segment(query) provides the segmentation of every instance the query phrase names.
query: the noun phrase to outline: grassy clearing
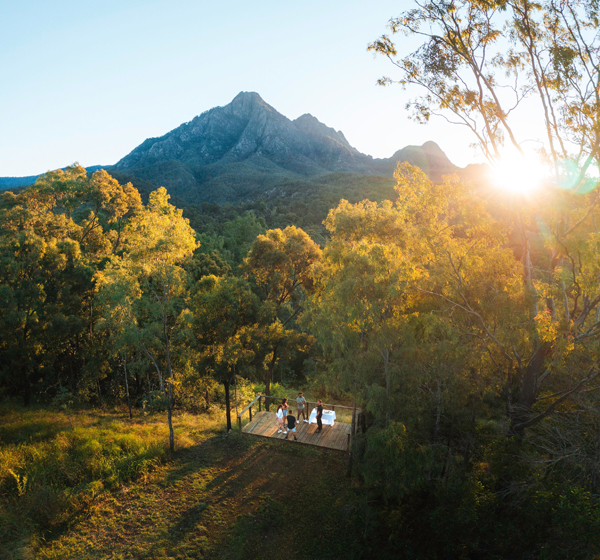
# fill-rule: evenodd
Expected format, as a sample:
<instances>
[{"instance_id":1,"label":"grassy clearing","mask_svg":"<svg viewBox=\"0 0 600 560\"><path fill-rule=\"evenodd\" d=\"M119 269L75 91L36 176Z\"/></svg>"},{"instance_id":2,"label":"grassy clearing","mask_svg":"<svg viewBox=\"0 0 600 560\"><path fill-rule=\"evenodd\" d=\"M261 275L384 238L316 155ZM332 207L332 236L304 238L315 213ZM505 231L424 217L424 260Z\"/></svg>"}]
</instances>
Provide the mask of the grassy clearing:
<instances>
[{"instance_id":1,"label":"grassy clearing","mask_svg":"<svg viewBox=\"0 0 600 560\"><path fill-rule=\"evenodd\" d=\"M2 494L0 558L79 559L259 559L282 555L290 559L348 557L355 533L352 519L356 518L353 494L344 473L346 456L285 442L269 442L234 433L224 438L223 415L197 417L186 415L175 417L179 451L170 460L166 453L167 432L162 415L125 420L121 416L94 413L3 412L0 419ZM13 474L4 475L8 467L26 482L21 491ZM42 510L47 512L43 518L36 517ZM46 488L43 497L37 488Z\"/></svg>"},{"instance_id":2,"label":"grassy clearing","mask_svg":"<svg viewBox=\"0 0 600 560\"><path fill-rule=\"evenodd\" d=\"M113 491L132 481L142 479L166 460L168 435L163 415L142 416L131 421L118 414L106 414L100 411L82 412L57 412L40 409L29 410L0 407L0 548L8 559L27 557L45 540L52 538L66 530L89 512L106 493ZM194 434L217 426L217 420L204 420L201 428L194 416L184 415L177 420L177 447L182 448L195 443Z\"/></svg>"}]
</instances>

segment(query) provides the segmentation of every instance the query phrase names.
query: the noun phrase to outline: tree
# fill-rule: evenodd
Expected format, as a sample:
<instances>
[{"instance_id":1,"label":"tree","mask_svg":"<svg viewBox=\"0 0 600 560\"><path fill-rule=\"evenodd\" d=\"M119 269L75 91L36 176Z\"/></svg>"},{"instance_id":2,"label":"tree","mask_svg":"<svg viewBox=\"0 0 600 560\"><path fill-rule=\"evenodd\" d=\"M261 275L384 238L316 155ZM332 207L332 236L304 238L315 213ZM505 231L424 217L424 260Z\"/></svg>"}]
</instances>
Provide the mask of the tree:
<instances>
[{"instance_id":1,"label":"tree","mask_svg":"<svg viewBox=\"0 0 600 560\"><path fill-rule=\"evenodd\" d=\"M402 72L401 85L424 88L425 94L410 103L418 120L425 122L433 115L453 115L456 123L469 128L485 156L494 164L501 159L505 141L523 154L523 144L514 128L514 110L526 97L536 98L546 139L543 153L555 178L534 201L521 200L513 207L506 205L504 215L521 269L522 287L502 312L484 316L467 292L467 281L455 258L451 257L453 296L436 287L430 293L451 305L454 318L456 309L470 318L470 333L484 344L498 371L506 372L505 391L512 433L519 433L549 416L570 396L589 387L599 370L594 357L598 334L599 285L591 279L596 270L597 204L600 199L596 181L587 172L600 164L600 94L598 14L595 2L552 0L543 4L522 0L504 2L446 1L422 2L389 23L391 32L423 37L423 44L413 53L400 57L395 43L385 34L368 48L390 58ZM498 324L503 327L506 338L495 335ZM379 82L392 83L388 77ZM502 73L514 81L508 83Z\"/></svg>"},{"instance_id":2,"label":"tree","mask_svg":"<svg viewBox=\"0 0 600 560\"><path fill-rule=\"evenodd\" d=\"M258 297L254 294L245 280L238 278L220 278L213 276L205 276L196 286L197 292L193 299L194 330L201 354L201 366L216 379L223 383L225 390L227 426L228 431L232 429L230 407L230 385L234 379L237 370L245 365L249 366L255 356L256 350L251 334L257 327L260 305Z\"/></svg>"},{"instance_id":3,"label":"tree","mask_svg":"<svg viewBox=\"0 0 600 560\"><path fill-rule=\"evenodd\" d=\"M256 334L261 338L268 350L265 380L265 393L270 396L270 385L276 363L282 351L293 348L305 351L310 347L310 338L289 328L299 316L306 293L312 289L312 269L321 257L321 250L303 230L290 225L283 230L277 229L267 231L265 235L259 235L252 246L245 261L248 276L254 279L264 301L264 319L266 327L262 326ZM267 411L270 404L267 398Z\"/></svg>"},{"instance_id":4,"label":"tree","mask_svg":"<svg viewBox=\"0 0 600 560\"><path fill-rule=\"evenodd\" d=\"M436 395L438 413L443 391L457 385L456 379L485 356L463 333L469 327L456 321L456 309L449 322L439 319L447 310L430 294L442 286L446 297L452 288L453 261L471 281L476 274L480 285L472 292L488 311L500 303L488 295L502 285L500 281L514 278L515 270L512 254L504 245L505 238L484 208L482 203L468 186L450 179L439 185L433 183L418 169L405 165L398 169L398 201L378 203L367 201L353 205L343 201L330 213L326 221L331 237L316 273L317 285L303 320L319 342L336 386L360 397L367 408L385 418L386 425L401 416L403 422L408 422L412 391ZM482 266L488 259L496 264L495 268Z\"/></svg>"},{"instance_id":5,"label":"tree","mask_svg":"<svg viewBox=\"0 0 600 560\"><path fill-rule=\"evenodd\" d=\"M493 163L502 157L502 147L506 140L521 152L524 146L515 129L515 108L527 98L535 98L546 137L545 152L558 176L561 161L573 156L584 172L592 162L598 165L600 80L597 70L600 51L600 39L597 34L598 12L594 0L571 2L556 0L540 3L523 0L480 2L469 0L415 2L416 7L389 21L391 33L423 38L423 42L417 51L400 57L397 47L386 34L368 46L370 50L388 57L403 74L399 82L404 86L417 86L426 92L408 104L418 121L426 122L434 115L452 115L454 123L468 128L485 156ZM379 83L390 84L395 81L385 76ZM584 181L584 173L577 178Z\"/></svg>"},{"instance_id":6,"label":"tree","mask_svg":"<svg viewBox=\"0 0 600 560\"><path fill-rule=\"evenodd\" d=\"M102 170L89 176L84 168L74 165L66 169L48 173L40 177L35 184L16 195L10 192L2 193L0 204L0 276L2 280L0 320L3 324L0 346L4 354L3 365L5 382L22 396L27 404L35 392L47 391L51 393L66 385L71 392L86 392L86 383L92 385L89 364L92 360L94 336L93 326L96 319L94 304L94 271L104 259L120 247L123 224L140 205L140 196L130 184L121 185Z\"/></svg>"},{"instance_id":7,"label":"tree","mask_svg":"<svg viewBox=\"0 0 600 560\"><path fill-rule=\"evenodd\" d=\"M106 311L109 315L122 306L121 316L130 321L129 329L134 340L155 367L160 383L161 390L166 396L170 437L170 450L174 451L174 432L172 423L173 395L175 380L172 356L172 341L174 334L182 325L184 318L184 293L187 286L185 271L180 265L196 248L195 235L182 213L168 202L169 196L163 187L150 194L148 206L135 214L126 226L123 255L114 256L104 271L98 273L98 282L106 303Z\"/></svg>"},{"instance_id":8,"label":"tree","mask_svg":"<svg viewBox=\"0 0 600 560\"><path fill-rule=\"evenodd\" d=\"M577 397L577 409L556 395L562 383L574 390L582 381L581 370L596 358L595 342L587 350L559 337L561 324L542 314L533 324L529 319L529 294L523 289L522 274L503 221L489 211L480 191L451 177L436 185L419 170L403 164L398 170L397 202L347 204L344 200L325 220L332 237L315 272L315 291L308 301L303 320L323 351L320 367L325 369L328 386L358 397L376 418L364 437L355 438L354 454L365 502L365 519L371 518L378 552L383 537L392 551L424 557L458 557L466 551L510 555L509 550L524 549L524 557L543 544L539 531L567 531L560 514L548 521L543 512L560 510L570 494L582 539L566 536L567 546L579 551L590 547L598 523L597 505L583 490L573 490L569 475L588 485L598 476L589 442L594 436L598 392L581 392ZM553 344L553 372L538 381L554 384L542 394L530 417L544 437L531 438L533 429L522 429L522 437L506 438L507 428L522 420L517 400L524 389L516 384L510 362L502 352L520 354L532 351L538 333ZM537 421L550 401L560 413L555 423ZM409 523L415 517L427 524L427 539ZM582 263L594 263L582 251ZM574 433L556 431L566 426ZM521 511L518 519L507 512Z\"/></svg>"},{"instance_id":9,"label":"tree","mask_svg":"<svg viewBox=\"0 0 600 560\"><path fill-rule=\"evenodd\" d=\"M248 252L257 236L265 233L266 229L266 225L263 218L257 218L252 212L248 212L243 215L235 218L224 223L222 227L224 250L226 253L231 255L231 262L235 265L241 264Z\"/></svg>"}]
</instances>

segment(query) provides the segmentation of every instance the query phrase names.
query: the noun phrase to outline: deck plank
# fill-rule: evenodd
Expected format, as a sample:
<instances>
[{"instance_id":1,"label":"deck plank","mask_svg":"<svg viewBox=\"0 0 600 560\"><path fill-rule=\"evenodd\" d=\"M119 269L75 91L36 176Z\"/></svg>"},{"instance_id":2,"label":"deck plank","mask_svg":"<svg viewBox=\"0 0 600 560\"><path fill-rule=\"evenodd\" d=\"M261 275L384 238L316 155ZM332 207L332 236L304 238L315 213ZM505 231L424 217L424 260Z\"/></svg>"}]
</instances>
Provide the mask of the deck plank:
<instances>
[{"instance_id":1,"label":"deck plank","mask_svg":"<svg viewBox=\"0 0 600 560\"><path fill-rule=\"evenodd\" d=\"M338 422L333 426L324 425L322 433L319 434L315 433L318 425L301 422L297 424L297 430L296 434L299 443L342 451L347 451L347 434L350 433L351 425L349 424ZM283 440L286 436L277 433L277 424L276 415L271 412L262 411L257 413L253 416L253 420L245 425L242 430L245 433L255 436ZM288 441L293 442L294 440L288 435Z\"/></svg>"}]
</instances>

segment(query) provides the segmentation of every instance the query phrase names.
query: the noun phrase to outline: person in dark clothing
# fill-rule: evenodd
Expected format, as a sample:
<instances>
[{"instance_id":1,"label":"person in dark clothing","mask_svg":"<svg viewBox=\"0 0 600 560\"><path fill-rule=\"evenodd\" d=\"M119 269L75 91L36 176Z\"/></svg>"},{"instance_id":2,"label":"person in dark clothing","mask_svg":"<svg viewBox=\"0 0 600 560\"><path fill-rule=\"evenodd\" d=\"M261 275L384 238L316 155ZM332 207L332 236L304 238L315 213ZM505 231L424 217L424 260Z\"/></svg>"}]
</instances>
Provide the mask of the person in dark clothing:
<instances>
[{"instance_id":1,"label":"person in dark clothing","mask_svg":"<svg viewBox=\"0 0 600 560\"><path fill-rule=\"evenodd\" d=\"M322 431L322 420L323 410L322 401L318 399L317 404L317 412L316 416L318 428L315 433L318 433Z\"/></svg>"},{"instance_id":2,"label":"person in dark clothing","mask_svg":"<svg viewBox=\"0 0 600 560\"><path fill-rule=\"evenodd\" d=\"M292 433L294 437L294 441L298 441L296 435L296 418L293 414L293 410L289 409L287 415L287 423L288 433ZM286 434L286 439L288 439L287 436Z\"/></svg>"}]
</instances>

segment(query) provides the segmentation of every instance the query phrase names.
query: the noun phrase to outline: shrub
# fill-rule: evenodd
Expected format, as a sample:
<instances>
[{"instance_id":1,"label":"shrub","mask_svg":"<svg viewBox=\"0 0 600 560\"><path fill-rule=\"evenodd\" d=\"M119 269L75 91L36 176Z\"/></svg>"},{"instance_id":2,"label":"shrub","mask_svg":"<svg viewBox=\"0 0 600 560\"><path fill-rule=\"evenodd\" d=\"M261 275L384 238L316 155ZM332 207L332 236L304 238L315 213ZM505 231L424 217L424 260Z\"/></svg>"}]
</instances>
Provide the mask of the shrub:
<instances>
[{"instance_id":1,"label":"shrub","mask_svg":"<svg viewBox=\"0 0 600 560\"><path fill-rule=\"evenodd\" d=\"M152 391L144 396L142 399L142 408L147 411L152 412L163 412L167 410L167 401L163 392L161 391Z\"/></svg>"}]
</instances>

